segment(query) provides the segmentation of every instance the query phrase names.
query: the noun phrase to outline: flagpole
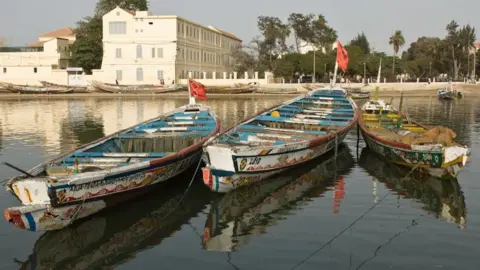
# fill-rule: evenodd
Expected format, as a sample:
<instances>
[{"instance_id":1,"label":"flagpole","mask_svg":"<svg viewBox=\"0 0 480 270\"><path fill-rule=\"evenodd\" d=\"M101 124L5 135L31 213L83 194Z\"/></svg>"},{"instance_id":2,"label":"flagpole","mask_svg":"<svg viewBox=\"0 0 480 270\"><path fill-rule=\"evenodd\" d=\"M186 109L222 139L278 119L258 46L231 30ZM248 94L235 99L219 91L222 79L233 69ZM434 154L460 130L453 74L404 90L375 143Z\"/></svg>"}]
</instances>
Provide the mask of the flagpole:
<instances>
[{"instance_id":1,"label":"flagpole","mask_svg":"<svg viewBox=\"0 0 480 270\"><path fill-rule=\"evenodd\" d=\"M336 82L337 73L338 67L338 61L335 61L334 73L333 78L331 85L331 87L335 86Z\"/></svg>"}]
</instances>

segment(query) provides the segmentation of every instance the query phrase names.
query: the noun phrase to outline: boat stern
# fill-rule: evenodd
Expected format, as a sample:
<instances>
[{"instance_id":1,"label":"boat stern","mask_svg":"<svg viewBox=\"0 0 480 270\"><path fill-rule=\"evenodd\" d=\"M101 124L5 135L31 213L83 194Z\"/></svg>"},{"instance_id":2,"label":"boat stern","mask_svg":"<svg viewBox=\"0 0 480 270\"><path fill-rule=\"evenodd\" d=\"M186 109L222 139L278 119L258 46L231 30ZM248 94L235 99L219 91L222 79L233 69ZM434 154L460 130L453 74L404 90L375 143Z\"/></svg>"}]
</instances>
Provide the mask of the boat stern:
<instances>
[{"instance_id":1,"label":"boat stern","mask_svg":"<svg viewBox=\"0 0 480 270\"><path fill-rule=\"evenodd\" d=\"M203 173L203 178L204 184L208 186L212 190L218 192L222 192L219 187L219 182L224 182L221 180L225 180L235 174L236 171L233 159L233 151L231 147L224 145L214 144L216 145L209 145L204 148L204 160L207 165L202 169Z\"/></svg>"},{"instance_id":2,"label":"boat stern","mask_svg":"<svg viewBox=\"0 0 480 270\"><path fill-rule=\"evenodd\" d=\"M442 171L441 175L436 175L437 177L444 178L456 178L461 170L462 168L466 166L470 158L470 149L465 146L461 146L455 145L457 146L451 146L443 148L443 156Z\"/></svg>"},{"instance_id":3,"label":"boat stern","mask_svg":"<svg viewBox=\"0 0 480 270\"><path fill-rule=\"evenodd\" d=\"M9 184L8 190L12 192L24 205L41 204L45 204L50 203L50 198L48 194L48 183L46 178L28 178L16 180Z\"/></svg>"}]
</instances>

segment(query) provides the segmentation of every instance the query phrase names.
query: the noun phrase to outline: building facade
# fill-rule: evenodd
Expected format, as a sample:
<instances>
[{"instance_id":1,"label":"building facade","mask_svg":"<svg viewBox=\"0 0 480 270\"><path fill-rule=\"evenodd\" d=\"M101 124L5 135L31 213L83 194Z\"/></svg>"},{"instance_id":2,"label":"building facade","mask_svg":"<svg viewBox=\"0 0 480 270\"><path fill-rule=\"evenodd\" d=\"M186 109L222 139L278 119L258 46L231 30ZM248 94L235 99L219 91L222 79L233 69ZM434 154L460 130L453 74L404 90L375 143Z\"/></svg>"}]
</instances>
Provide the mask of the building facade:
<instances>
[{"instance_id":1,"label":"building facade","mask_svg":"<svg viewBox=\"0 0 480 270\"><path fill-rule=\"evenodd\" d=\"M241 40L233 35L211 26L203 26L177 16L155 16L147 11L128 11L118 7L103 16L103 46L104 52L101 70L94 70L93 77L98 78L106 82L113 82L117 80L123 84L143 84L158 83L163 80L167 84L177 80L186 78L190 72L195 79L204 79L223 78L228 76L234 71L234 52L241 44Z\"/></svg>"},{"instance_id":2,"label":"building facade","mask_svg":"<svg viewBox=\"0 0 480 270\"><path fill-rule=\"evenodd\" d=\"M5 81L17 83L29 83L33 80L43 79L52 75L52 71L66 69L69 65L71 57L70 48L71 44L75 41L75 36L71 28L64 28L39 36L38 41L27 45L23 47L0 47L0 81Z\"/></svg>"}]
</instances>

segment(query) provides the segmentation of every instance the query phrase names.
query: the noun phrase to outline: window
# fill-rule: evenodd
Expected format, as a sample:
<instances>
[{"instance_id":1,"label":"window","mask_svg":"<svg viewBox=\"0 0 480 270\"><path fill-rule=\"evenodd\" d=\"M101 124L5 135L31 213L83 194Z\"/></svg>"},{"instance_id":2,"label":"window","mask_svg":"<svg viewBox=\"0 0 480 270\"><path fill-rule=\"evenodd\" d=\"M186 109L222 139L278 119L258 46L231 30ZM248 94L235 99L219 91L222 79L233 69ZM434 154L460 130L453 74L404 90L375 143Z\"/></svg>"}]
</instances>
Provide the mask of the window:
<instances>
[{"instance_id":1,"label":"window","mask_svg":"<svg viewBox=\"0 0 480 270\"><path fill-rule=\"evenodd\" d=\"M116 80L121 81L123 77L123 73L122 70L116 70Z\"/></svg>"},{"instance_id":2,"label":"window","mask_svg":"<svg viewBox=\"0 0 480 270\"><path fill-rule=\"evenodd\" d=\"M149 22L149 25L153 25L153 22Z\"/></svg>"},{"instance_id":3,"label":"window","mask_svg":"<svg viewBox=\"0 0 480 270\"><path fill-rule=\"evenodd\" d=\"M205 62L206 60L206 54L204 51L203 56L203 57L202 61Z\"/></svg>"},{"instance_id":4,"label":"window","mask_svg":"<svg viewBox=\"0 0 480 270\"><path fill-rule=\"evenodd\" d=\"M116 15L119 16L120 14L120 12L116 12Z\"/></svg>"},{"instance_id":5,"label":"window","mask_svg":"<svg viewBox=\"0 0 480 270\"><path fill-rule=\"evenodd\" d=\"M136 50L136 58L142 58L142 47L139 43L139 45L137 45Z\"/></svg>"},{"instance_id":6,"label":"window","mask_svg":"<svg viewBox=\"0 0 480 270\"><path fill-rule=\"evenodd\" d=\"M120 48L116 48L116 58L122 58L122 49Z\"/></svg>"},{"instance_id":7,"label":"window","mask_svg":"<svg viewBox=\"0 0 480 270\"><path fill-rule=\"evenodd\" d=\"M140 29L140 32L143 33L143 29Z\"/></svg>"},{"instance_id":8,"label":"window","mask_svg":"<svg viewBox=\"0 0 480 270\"><path fill-rule=\"evenodd\" d=\"M143 69L141 68L137 68L136 73L136 80L139 81L143 81Z\"/></svg>"},{"instance_id":9,"label":"window","mask_svg":"<svg viewBox=\"0 0 480 270\"><path fill-rule=\"evenodd\" d=\"M109 22L109 34L126 34L126 22L118 21L111 21L113 22Z\"/></svg>"},{"instance_id":10,"label":"window","mask_svg":"<svg viewBox=\"0 0 480 270\"><path fill-rule=\"evenodd\" d=\"M159 58L163 58L163 48L157 48L157 57Z\"/></svg>"},{"instance_id":11,"label":"window","mask_svg":"<svg viewBox=\"0 0 480 270\"><path fill-rule=\"evenodd\" d=\"M37 73L37 67L34 67L33 71L34 69L34 73Z\"/></svg>"},{"instance_id":12,"label":"window","mask_svg":"<svg viewBox=\"0 0 480 270\"><path fill-rule=\"evenodd\" d=\"M3 68L3 72L4 74L7 73L7 68Z\"/></svg>"},{"instance_id":13,"label":"window","mask_svg":"<svg viewBox=\"0 0 480 270\"><path fill-rule=\"evenodd\" d=\"M156 52L155 48L152 48L151 52L152 56L152 58L155 58L155 52Z\"/></svg>"},{"instance_id":14,"label":"window","mask_svg":"<svg viewBox=\"0 0 480 270\"><path fill-rule=\"evenodd\" d=\"M189 26L187 26L186 29L186 35L189 36Z\"/></svg>"},{"instance_id":15,"label":"window","mask_svg":"<svg viewBox=\"0 0 480 270\"><path fill-rule=\"evenodd\" d=\"M157 73L157 80L162 80L163 78L163 70L158 70Z\"/></svg>"}]
</instances>

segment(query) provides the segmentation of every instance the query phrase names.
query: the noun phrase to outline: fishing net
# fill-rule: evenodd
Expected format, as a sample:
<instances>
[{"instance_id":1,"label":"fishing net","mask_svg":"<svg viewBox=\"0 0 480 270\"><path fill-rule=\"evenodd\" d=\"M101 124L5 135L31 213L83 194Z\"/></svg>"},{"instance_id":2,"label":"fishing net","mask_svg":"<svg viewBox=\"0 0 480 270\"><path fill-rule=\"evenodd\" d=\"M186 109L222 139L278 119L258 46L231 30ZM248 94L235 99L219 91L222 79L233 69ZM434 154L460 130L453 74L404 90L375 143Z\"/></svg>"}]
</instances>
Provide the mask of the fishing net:
<instances>
[{"instance_id":1,"label":"fishing net","mask_svg":"<svg viewBox=\"0 0 480 270\"><path fill-rule=\"evenodd\" d=\"M411 145L413 144L417 145L428 144L440 144L443 146L450 146L455 144L454 140L456 137L456 133L452 130L448 128L441 126L437 126L431 129L430 129L418 136L411 133L405 135L401 137L400 142Z\"/></svg>"}]
</instances>

